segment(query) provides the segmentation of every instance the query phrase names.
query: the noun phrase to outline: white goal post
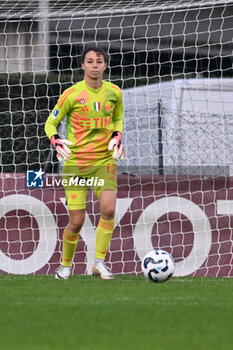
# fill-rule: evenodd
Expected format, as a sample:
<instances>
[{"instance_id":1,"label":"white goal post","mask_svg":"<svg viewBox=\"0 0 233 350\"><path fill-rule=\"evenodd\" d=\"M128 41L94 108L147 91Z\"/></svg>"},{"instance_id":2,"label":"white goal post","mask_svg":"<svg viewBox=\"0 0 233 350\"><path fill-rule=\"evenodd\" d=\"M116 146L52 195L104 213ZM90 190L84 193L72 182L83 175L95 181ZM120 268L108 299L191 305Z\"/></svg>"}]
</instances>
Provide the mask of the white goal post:
<instances>
[{"instance_id":1,"label":"white goal post","mask_svg":"<svg viewBox=\"0 0 233 350\"><path fill-rule=\"evenodd\" d=\"M53 274L61 259L62 234L67 222L64 190L60 185L59 178L61 169L44 131L45 121L63 90L84 78L80 66L82 49L87 45L95 44L106 50L110 59L105 78L117 84L123 92L125 114L123 140L126 156L119 165L116 225L107 258L107 262L115 274L141 274L141 259L151 248L161 248L172 254L176 263L175 276L233 276L233 238L232 234L233 216L233 98L233 0L194 1L178 0L75 1L49 0L1 1L0 24L0 93L1 146L0 205L0 273L31 274ZM95 231L100 215L97 201L91 190L88 194L87 213L73 265L73 274L90 273L95 247ZM30 187L31 176L42 169L44 173L34 185ZM64 135L65 125L61 124L59 132Z\"/></svg>"}]
</instances>

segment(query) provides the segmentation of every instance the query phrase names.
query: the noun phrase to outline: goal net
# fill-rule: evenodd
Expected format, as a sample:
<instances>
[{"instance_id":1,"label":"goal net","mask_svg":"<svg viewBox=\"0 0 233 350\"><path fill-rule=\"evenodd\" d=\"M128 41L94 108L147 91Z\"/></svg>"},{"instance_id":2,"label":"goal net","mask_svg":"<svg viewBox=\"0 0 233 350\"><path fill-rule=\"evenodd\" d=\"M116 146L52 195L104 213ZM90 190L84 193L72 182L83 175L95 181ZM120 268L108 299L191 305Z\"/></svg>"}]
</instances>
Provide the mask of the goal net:
<instances>
[{"instance_id":1,"label":"goal net","mask_svg":"<svg viewBox=\"0 0 233 350\"><path fill-rule=\"evenodd\" d=\"M135 0L121 1L25 0L1 1L0 26L0 111L1 129L0 273L28 274L33 273L52 274L60 263L63 231L68 219L64 190L59 182L62 169L44 132L45 121L60 95L66 88L83 79L80 61L83 47L94 43L108 52L110 60L105 79L116 84L122 89L125 109L123 141L125 149L125 158L119 165L116 225L107 258L107 263L115 274L141 274L141 259L152 248L162 248L173 255L176 265L175 276L233 276L233 239L232 235L233 215L233 154L232 150L233 120L233 63L232 59L233 47L233 1L189 1L183 0L165 1ZM87 199L87 213L73 264L73 274L90 273L95 251L95 233L100 214L97 200L90 189ZM66 136L63 122L59 127L59 134Z\"/></svg>"}]
</instances>

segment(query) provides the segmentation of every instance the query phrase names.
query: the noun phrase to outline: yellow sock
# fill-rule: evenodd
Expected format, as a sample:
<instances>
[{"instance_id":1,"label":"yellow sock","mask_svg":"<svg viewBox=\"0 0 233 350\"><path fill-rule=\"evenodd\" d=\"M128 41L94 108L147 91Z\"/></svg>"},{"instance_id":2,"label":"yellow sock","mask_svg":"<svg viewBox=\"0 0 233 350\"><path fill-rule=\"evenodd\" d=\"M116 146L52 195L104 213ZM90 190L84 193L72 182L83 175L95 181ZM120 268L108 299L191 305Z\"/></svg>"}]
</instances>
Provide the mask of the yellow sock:
<instances>
[{"instance_id":1,"label":"yellow sock","mask_svg":"<svg viewBox=\"0 0 233 350\"><path fill-rule=\"evenodd\" d=\"M72 263L76 249L79 237L79 233L73 233L66 229L65 228L63 235L63 244L62 257L63 257L62 261L62 265L67 267L72 266Z\"/></svg>"},{"instance_id":2,"label":"yellow sock","mask_svg":"<svg viewBox=\"0 0 233 350\"><path fill-rule=\"evenodd\" d=\"M114 219L110 220L105 220L101 217L99 221L96 233L96 245L95 258L100 259L105 259L106 254L108 250L109 246L112 236L114 228Z\"/></svg>"}]
</instances>

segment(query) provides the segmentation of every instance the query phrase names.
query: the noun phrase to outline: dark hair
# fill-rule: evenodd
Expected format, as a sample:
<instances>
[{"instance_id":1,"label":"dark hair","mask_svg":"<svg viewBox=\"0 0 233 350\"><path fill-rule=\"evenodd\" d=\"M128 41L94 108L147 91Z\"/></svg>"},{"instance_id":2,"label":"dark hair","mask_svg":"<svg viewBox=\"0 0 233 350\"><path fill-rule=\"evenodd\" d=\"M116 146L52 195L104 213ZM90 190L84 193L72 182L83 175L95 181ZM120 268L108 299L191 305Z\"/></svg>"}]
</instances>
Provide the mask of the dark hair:
<instances>
[{"instance_id":1,"label":"dark hair","mask_svg":"<svg viewBox=\"0 0 233 350\"><path fill-rule=\"evenodd\" d=\"M102 49L95 46L89 46L85 48L84 49L81 56L81 63L84 63L85 57L88 52L93 51L97 53L98 54L102 55L104 58L105 63L108 63L108 56L106 52Z\"/></svg>"}]
</instances>

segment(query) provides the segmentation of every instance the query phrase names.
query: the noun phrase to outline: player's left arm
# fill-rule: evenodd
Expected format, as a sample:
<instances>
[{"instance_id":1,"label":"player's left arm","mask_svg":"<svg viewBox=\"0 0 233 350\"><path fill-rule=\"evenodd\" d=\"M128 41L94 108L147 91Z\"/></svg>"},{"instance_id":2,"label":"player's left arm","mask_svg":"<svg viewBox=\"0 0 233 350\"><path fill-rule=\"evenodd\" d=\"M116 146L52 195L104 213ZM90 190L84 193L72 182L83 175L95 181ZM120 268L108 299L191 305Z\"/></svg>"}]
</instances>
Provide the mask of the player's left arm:
<instances>
[{"instance_id":1,"label":"player's left arm","mask_svg":"<svg viewBox=\"0 0 233 350\"><path fill-rule=\"evenodd\" d=\"M122 160L124 156L124 149L121 140L123 128L123 113L124 115L123 108L123 104L122 93L120 89L118 90L117 88L117 94L118 98L113 112L113 116L112 120L114 124L114 130L113 128L112 138L110 141L108 149L113 151L113 159L118 160Z\"/></svg>"},{"instance_id":2,"label":"player's left arm","mask_svg":"<svg viewBox=\"0 0 233 350\"><path fill-rule=\"evenodd\" d=\"M117 96L117 101L113 112L113 116L112 120L114 124L114 129L113 131L119 131L121 134L123 130L123 114L124 116L123 104L122 93L120 89L118 91L118 89L116 90Z\"/></svg>"}]
</instances>

